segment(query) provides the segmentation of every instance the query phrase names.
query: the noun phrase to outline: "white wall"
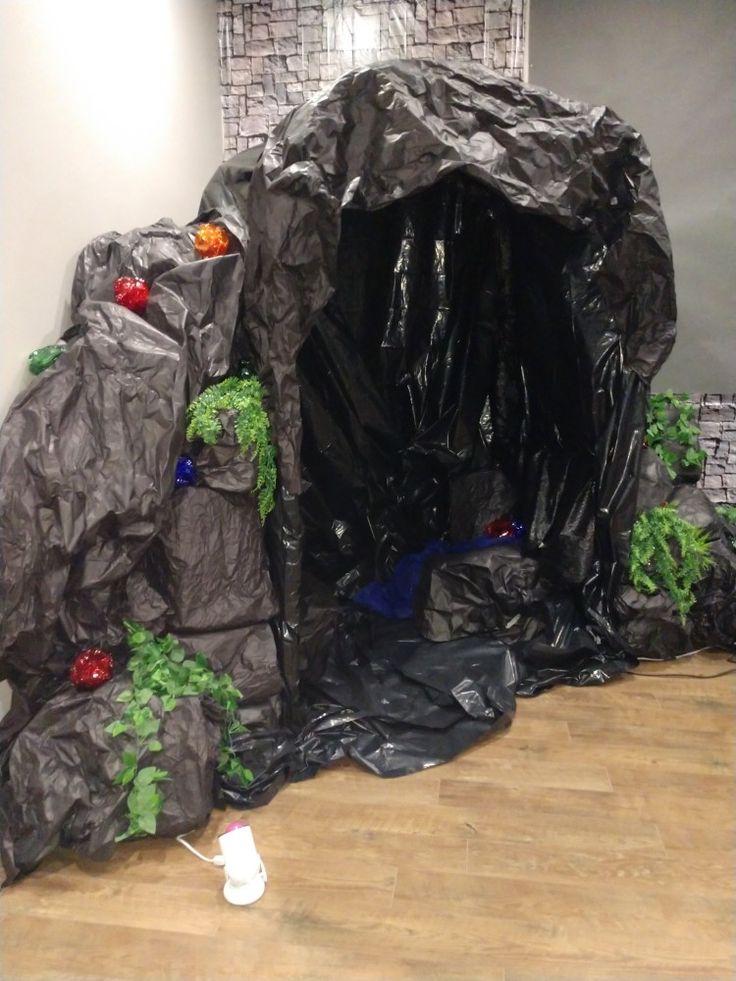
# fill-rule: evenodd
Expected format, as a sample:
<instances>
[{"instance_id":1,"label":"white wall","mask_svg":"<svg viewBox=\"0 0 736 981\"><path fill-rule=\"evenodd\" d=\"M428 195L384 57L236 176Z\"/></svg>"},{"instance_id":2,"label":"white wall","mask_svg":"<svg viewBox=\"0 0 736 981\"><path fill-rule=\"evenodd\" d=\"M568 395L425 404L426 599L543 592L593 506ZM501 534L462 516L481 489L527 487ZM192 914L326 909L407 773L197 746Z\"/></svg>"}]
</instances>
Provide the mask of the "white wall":
<instances>
[{"instance_id":1,"label":"white wall","mask_svg":"<svg viewBox=\"0 0 736 981\"><path fill-rule=\"evenodd\" d=\"M125 231L167 215L182 223L194 217L201 192L223 155L215 0L0 0L0 420L27 379L26 356L34 348L53 341L68 325L70 283L77 254L92 237L109 230ZM4 684L0 686L0 716L4 713L8 695Z\"/></svg>"},{"instance_id":2,"label":"white wall","mask_svg":"<svg viewBox=\"0 0 736 981\"><path fill-rule=\"evenodd\" d=\"M678 309L678 339L671 357L654 383L655 391L669 387L690 392L733 393L736 389L736 319L734 315L733 279L736 262L736 129L734 125L734 101L736 90L736 0L530 0L529 49L529 80L574 99L608 105L642 133L649 148L672 241Z\"/></svg>"},{"instance_id":3,"label":"white wall","mask_svg":"<svg viewBox=\"0 0 736 981\"><path fill-rule=\"evenodd\" d=\"M25 357L34 347L53 341L68 325L69 286L77 254L90 238L109 230L125 231L167 215L182 223L195 216L200 194L223 155L215 0L0 0L0 419L27 378Z\"/></svg>"}]
</instances>

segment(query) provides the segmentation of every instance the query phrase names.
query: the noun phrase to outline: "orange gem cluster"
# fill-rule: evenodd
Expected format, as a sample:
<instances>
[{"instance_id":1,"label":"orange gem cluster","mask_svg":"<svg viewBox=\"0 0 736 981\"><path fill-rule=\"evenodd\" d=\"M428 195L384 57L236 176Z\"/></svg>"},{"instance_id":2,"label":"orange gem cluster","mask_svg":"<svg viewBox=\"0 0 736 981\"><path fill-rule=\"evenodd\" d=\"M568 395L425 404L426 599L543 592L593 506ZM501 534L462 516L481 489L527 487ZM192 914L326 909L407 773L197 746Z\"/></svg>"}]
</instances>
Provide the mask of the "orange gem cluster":
<instances>
[{"instance_id":1,"label":"orange gem cluster","mask_svg":"<svg viewBox=\"0 0 736 981\"><path fill-rule=\"evenodd\" d=\"M227 231L220 226L210 223L199 226L194 239L194 248L202 258L218 257L227 253L230 247L230 239Z\"/></svg>"}]
</instances>

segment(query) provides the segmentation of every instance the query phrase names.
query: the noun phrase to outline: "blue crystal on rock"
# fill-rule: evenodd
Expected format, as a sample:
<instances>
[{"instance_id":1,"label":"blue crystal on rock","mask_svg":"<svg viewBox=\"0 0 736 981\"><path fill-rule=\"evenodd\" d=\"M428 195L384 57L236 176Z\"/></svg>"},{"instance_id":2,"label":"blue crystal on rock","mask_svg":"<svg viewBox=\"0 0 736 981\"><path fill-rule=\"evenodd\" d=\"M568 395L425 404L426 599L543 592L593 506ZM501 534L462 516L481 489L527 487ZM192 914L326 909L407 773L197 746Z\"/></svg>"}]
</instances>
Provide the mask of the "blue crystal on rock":
<instances>
[{"instance_id":1,"label":"blue crystal on rock","mask_svg":"<svg viewBox=\"0 0 736 981\"><path fill-rule=\"evenodd\" d=\"M177 461L175 475L175 483L176 487L196 486L198 477L196 465L190 456L186 455L181 455Z\"/></svg>"}]
</instances>

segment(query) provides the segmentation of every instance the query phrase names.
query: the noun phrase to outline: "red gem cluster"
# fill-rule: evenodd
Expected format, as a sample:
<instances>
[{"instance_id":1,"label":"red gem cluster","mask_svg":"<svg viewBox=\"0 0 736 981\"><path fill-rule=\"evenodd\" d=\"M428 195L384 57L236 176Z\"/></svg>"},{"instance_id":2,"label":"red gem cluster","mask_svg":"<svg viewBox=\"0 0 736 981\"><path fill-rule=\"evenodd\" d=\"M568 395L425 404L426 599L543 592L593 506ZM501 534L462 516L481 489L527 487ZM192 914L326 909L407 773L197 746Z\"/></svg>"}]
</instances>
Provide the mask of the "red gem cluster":
<instances>
[{"instance_id":1,"label":"red gem cluster","mask_svg":"<svg viewBox=\"0 0 736 981\"><path fill-rule=\"evenodd\" d=\"M89 690L94 689L105 683L112 677L114 664L112 654L96 647L81 651L75 658L70 669L70 680L79 690Z\"/></svg>"},{"instance_id":2,"label":"red gem cluster","mask_svg":"<svg viewBox=\"0 0 736 981\"><path fill-rule=\"evenodd\" d=\"M149 288L145 281L136 277L124 276L117 279L113 286L115 301L135 313L142 315L145 311L149 296Z\"/></svg>"},{"instance_id":3,"label":"red gem cluster","mask_svg":"<svg viewBox=\"0 0 736 981\"><path fill-rule=\"evenodd\" d=\"M145 280L132 276L123 276L116 279L113 285L114 301L135 313L142 316L145 311L149 297L149 287ZM199 226L194 239L194 247L199 256L203 258L210 258L225 255L230 249L230 238L226 230L220 226L210 223L206 223Z\"/></svg>"},{"instance_id":4,"label":"red gem cluster","mask_svg":"<svg viewBox=\"0 0 736 981\"><path fill-rule=\"evenodd\" d=\"M517 529L512 521L507 518L499 518L486 525L484 529L484 535L490 538L500 538L515 537L517 533Z\"/></svg>"}]
</instances>

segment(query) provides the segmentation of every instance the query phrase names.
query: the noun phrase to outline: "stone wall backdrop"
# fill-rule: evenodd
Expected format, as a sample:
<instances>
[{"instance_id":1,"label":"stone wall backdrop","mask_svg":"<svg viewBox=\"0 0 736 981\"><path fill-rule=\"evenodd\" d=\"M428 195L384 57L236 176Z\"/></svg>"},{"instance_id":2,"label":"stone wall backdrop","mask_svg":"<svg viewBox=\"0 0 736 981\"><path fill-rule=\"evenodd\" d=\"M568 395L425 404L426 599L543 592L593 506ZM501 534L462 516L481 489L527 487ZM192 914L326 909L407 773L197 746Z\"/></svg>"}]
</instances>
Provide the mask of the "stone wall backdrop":
<instances>
[{"instance_id":1,"label":"stone wall backdrop","mask_svg":"<svg viewBox=\"0 0 736 981\"><path fill-rule=\"evenodd\" d=\"M294 106L304 101L349 68L391 57L419 57L478 60L494 69L521 79L524 72L524 0L218 0L218 13L225 148L225 157L262 142L276 122Z\"/></svg>"},{"instance_id":2,"label":"stone wall backdrop","mask_svg":"<svg viewBox=\"0 0 736 981\"><path fill-rule=\"evenodd\" d=\"M736 505L736 394L729 395L707 394L699 397L697 402L698 412L697 422L701 430L700 444L708 455L704 475L699 484L715 503Z\"/></svg>"}]
</instances>

